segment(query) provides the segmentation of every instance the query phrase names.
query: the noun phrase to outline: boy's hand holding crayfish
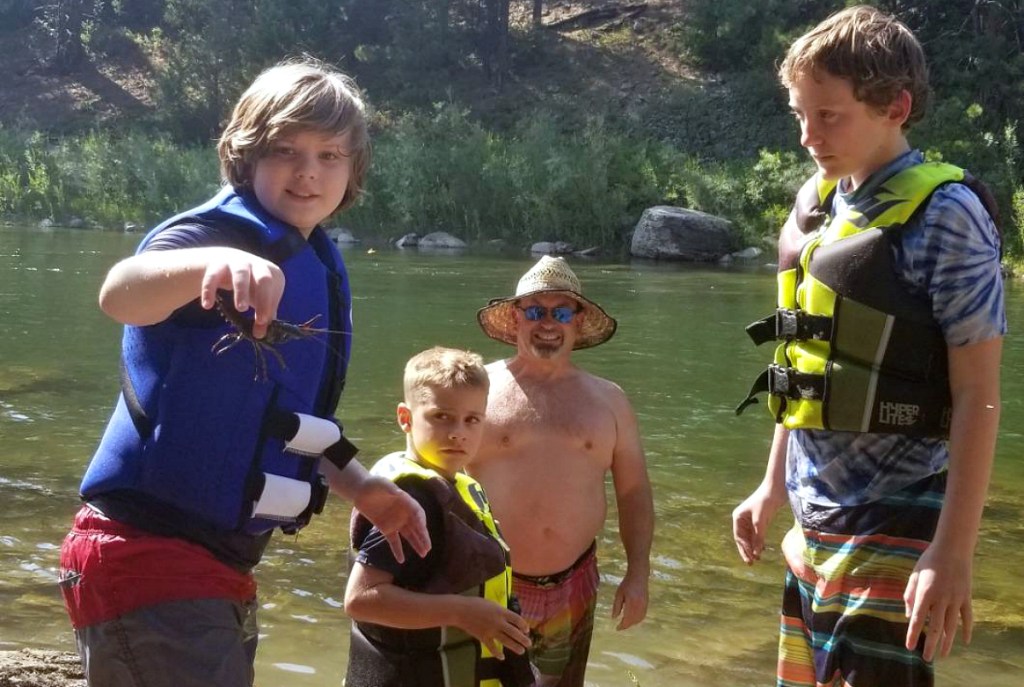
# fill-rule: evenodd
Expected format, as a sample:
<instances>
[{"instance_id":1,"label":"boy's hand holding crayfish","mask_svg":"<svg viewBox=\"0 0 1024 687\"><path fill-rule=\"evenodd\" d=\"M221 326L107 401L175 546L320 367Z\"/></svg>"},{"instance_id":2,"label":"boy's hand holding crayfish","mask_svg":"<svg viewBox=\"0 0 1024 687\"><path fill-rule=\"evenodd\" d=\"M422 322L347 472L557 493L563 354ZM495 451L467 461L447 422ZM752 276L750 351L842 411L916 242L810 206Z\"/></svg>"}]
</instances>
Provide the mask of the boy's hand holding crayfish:
<instances>
[{"instance_id":1,"label":"boy's hand holding crayfish","mask_svg":"<svg viewBox=\"0 0 1024 687\"><path fill-rule=\"evenodd\" d=\"M253 338L260 339L266 336L268 326L276 319L277 309L285 287L285 278L279 267L270 261L242 251L227 249L224 257L209 262L203 277L200 292L200 301L203 308L208 309L215 307L218 288L233 291L235 308L242 313L251 307L254 311L254 320L251 333Z\"/></svg>"}]
</instances>

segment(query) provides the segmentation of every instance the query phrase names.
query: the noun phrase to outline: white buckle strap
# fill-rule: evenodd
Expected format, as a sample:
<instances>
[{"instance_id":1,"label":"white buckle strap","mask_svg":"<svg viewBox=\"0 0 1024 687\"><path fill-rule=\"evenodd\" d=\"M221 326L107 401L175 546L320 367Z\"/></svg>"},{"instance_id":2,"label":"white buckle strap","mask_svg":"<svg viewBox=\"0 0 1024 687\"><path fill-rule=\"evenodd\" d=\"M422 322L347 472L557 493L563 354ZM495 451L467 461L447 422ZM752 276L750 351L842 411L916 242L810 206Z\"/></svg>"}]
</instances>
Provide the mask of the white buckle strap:
<instances>
[{"instance_id":1,"label":"white buckle strap","mask_svg":"<svg viewBox=\"0 0 1024 687\"><path fill-rule=\"evenodd\" d=\"M299 419L299 428L291 439L285 442L285 450L308 456L321 456L326 449L339 441L342 435L339 426L334 422L306 414L294 413L295 417Z\"/></svg>"},{"instance_id":2,"label":"white buckle strap","mask_svg":"<svg viewBox=\"0 0 1024 687\"><path fill-rule=\"evenodd\" d=\"M254 506L252 516L283 521L293 521L301 515L309 506L312 487L308 481L296 480L272 474L264 473L265 483L261 494Z\"/></svg>"}]
</instances>

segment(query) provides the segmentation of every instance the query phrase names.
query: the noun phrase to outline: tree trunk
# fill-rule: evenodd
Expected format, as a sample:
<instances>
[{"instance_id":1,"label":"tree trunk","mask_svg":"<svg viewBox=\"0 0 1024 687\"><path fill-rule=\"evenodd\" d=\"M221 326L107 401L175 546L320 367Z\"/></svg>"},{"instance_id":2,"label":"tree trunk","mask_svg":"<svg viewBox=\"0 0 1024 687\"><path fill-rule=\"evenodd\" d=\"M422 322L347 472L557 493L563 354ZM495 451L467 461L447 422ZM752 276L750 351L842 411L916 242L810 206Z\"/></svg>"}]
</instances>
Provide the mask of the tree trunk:
<instances>
[{"instance_id":1,"label":"tree trunk","mask_svg":"<svg viewBox=\"0 0 1024 687\"><path fill-rule=\"evenodd\" d=\"M543 0L533 0L532 18L534 27L539 27L542 22L542 18Z\"/></svg>"},{"instance_id":2,"label":"tree trunk","mask_svg":"<svg viewBox=\"0 0 1024 687\"><path fill-rule=\"evenodd\" d=\"M489 82L496 88L500 90L503 86L504 78L508 70L508 39L510 0L482 0L484 7L482 39L482 54L485 71Z\"/></svg>"},{"instance_id":3,"label":"tree trunk","mask_svg":"<svg viewBox=\"0 0 1024 687\"><path fill-rule=\"evenodd\" d=\"M450 29L451 17L451 0L442 0L439 15L439 20L441 27L440 31L441 39L446 45L447 43Z\"/></svg>"},{"instance_id":4,"label":"tree trunk","mask_svg":"<svg viewBox=\"0 0 1024 687\"><path fill-rule=\"evenodd\" d=\"M85 55L82 39L83 9L84 0L57 0L53 10L55 14L53 21L56 43L53 64L54 68L60 73L65 74L75 71L81 63Z\"/></svg>"}]
</instances>

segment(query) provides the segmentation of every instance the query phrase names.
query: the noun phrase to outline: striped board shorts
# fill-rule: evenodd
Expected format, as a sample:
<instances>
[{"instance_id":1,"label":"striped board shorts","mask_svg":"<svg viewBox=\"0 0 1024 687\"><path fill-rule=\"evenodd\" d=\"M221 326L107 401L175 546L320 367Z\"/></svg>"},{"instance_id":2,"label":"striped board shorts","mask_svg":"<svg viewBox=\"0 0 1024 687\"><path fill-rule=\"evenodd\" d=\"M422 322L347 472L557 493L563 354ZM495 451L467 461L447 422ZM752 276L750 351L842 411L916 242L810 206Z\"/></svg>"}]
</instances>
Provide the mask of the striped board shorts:
<instances>
[{"instance_id":1,"label":"striped board shorts","mask_svg":"<svg viewBox=\"0 0 1024 687\"><path fill-rule=\"evenodd\" d=\"M532 577L513 573L513 590L521 606L521 615L529 625L532 645L529 654L538 687L582 687L591 643L599 582L595 545L591 545L572 566L560 573L539 577Z\"/></svg>"},{"instance_id":2,"label":"striped board shorts","mask_svg":"<svg viewBox=\"0 0 1024 687\"><path fill-rule=\"evenodd\" d=\"M931 687L934 683L932 663L923 660L924 633L913 652L904 648L908 625L902 596L913 569L933 537L943 501L946 479L945 472L926 478L884 499L859 506L827 507L805 504L787 540L803 538L802 565L789 564L783 598L776 687ZM787 550L787 559L793 561L793 554Z\"/></svg>"}]
</instances>

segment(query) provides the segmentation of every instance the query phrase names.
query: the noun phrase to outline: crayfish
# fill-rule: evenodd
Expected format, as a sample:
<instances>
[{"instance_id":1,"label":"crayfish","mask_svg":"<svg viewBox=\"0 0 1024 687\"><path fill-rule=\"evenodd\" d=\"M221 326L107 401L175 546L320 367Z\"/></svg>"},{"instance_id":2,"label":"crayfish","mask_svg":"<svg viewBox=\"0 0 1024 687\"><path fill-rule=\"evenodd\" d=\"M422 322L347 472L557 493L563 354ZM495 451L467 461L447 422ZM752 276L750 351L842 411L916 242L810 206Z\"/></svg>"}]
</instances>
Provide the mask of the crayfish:
<instances>
[{"instance_id":1,"label":"crayfish","mask_svg":"<svg viewBox=\"0 0 1024 687\"><path fill-rule=\"evenodd\" d=\"M216 298L216 307L224 318L235 330L224 335L213 344L211 351L217 356L229 350L244 340L252 345L257 363L254 379L264 381L268 380L266 354L272 354L283 369L288 369L285 360L275 346L290 341L312 338L319 334L340 334L345 332L334 330L311 327L321 315L316 315L300 325L280 320L270 321L264 338L258 339L252 335L253 321L243 316L235 307L233 301L218 294Z\"/></svg>"}]
</instances>

